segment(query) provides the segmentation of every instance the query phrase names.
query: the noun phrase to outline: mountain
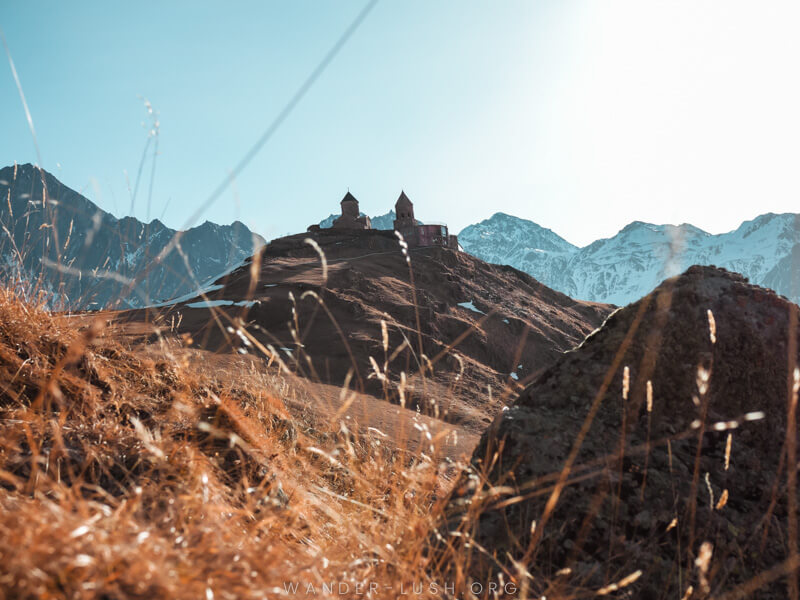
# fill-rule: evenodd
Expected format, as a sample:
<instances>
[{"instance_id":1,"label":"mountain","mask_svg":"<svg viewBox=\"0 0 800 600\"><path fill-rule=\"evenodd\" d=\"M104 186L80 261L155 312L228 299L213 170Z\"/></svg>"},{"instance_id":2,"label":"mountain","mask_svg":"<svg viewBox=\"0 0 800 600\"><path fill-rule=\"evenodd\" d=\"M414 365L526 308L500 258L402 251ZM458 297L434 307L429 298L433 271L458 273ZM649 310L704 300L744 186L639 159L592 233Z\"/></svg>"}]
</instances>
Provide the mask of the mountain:
<instances>
[{"instance_id":1,"label":"mountain","mask_svg":"<svg viewBox=\"0 0 800 600\"><path fill-rule=\"evenodd\" d=\"M0 224L4 230L0 246L0 274L26 293L46 293L50 306L74 309L98 308L114 306L139 307L190 293L239 264L265 242L238 221L227 227L208 222L180 233L155 220L145 224L132 217L116 218L61 182L49 173L29 164L0 169Z\"/></svg>"},{"instance_id":2,"label":"mountain","mask_svg":"<svg viewBox=\"0 0 800 600\"><path fill-rule=\"evenodd\" d=\"M529 221L498 213L489 219L466 228L459 234L459 241L467 252L490 262L508 264L525 271L549 286L573 297L622 305L635 301L664 279L675 275L692 265L715 265L741 273L753 282L773 289L796 302L800 300L797 263L791 256L800 254L800 214L764 214L728 233L713 235L691 225L656 225L635 221L610 238L598 240L583 248L573 246L552 232Z\"/></svg>"},{"instance_id":3,"label":"mountain","mask_svg":"<svg viewBox=\"0 0 800 600\"><path fill-rule=\"evenodd\" d=\"M465 228L459 235L459 242L467 252L487 262L497 264L507 264L532 275L547 286L563 291L563 274L571 258L578 249L555 233L531 221L521 219L502 213L497 213L489 219Z\"/></svg>"},{"instance_id":4,"label":"mountain","mask_svg":"<svg viewBox=\"0 0 800 600\"><path fill-rule=\"evenodd\" d=\"M571 258L562 276L560 286L571 290L576 297L606 297L610 303L623 305L638 299L645 295L663 280L694 264L709 264L710 257L701 255L703 248L712 236L690 225L653 225L637 221L628 225L614 237L597 241L577 251Z\"/></svg>"},{"instance_id":5,"label":"mountain","mask_svg":"<svg viewBox=\"0 0 800 600\"><path fill-rule=\"evenodd\" d=\"M159 309L130 311L122 320L176 323L175 331L194 340L199 348L216 351L255 351L238 335L234 335L219 323L246 323L246 330L265 347L269 344L289 368L311 381L340 386L352 376L352 387L378 397L417 406L424 412L480 433L510 395L523 383L576 345L610 313L610 306L577 301L550 289L515 268L491 265L462 252L436 247L410 249L413 287L408 264L394 235L388 230L320 230L270 241L254 266L251 260L214 283L206 294ZM311 235L326 256L327 279L316 250L304 241ZM378 376L374 367L385 364L389 367ZM386 324L386 346L383 341L382 322Z\"/></svg>"},{"instance_id":6,"label":"mountain","mask_svg":"<svg viewBox=\"0 0 800 600\"><path fill-rule=\"evenodd\" d=\"M482 549L474 554L472 577L481 582L500 565L521 574L517 560L530 572L530 597L591 597L631 575L620 598L731 597L786 598L786 577L764 579L746 595L732 591L793 559L787 537L791 533L792 501L798 490L787 490L785 461L789 439L794 447L795 423L787 430L792 413L792 373L797 383L798 307L770 291L747 283L742 276L712 267L695 267L667 281L639 301L617 311L576 349L563 355L534 381L484 434L472 457L471 467L456 484L447 520L449 552L458 552L460 539ZM697 595L685 592L692 585Z\"/></svg>"}]
</instances>

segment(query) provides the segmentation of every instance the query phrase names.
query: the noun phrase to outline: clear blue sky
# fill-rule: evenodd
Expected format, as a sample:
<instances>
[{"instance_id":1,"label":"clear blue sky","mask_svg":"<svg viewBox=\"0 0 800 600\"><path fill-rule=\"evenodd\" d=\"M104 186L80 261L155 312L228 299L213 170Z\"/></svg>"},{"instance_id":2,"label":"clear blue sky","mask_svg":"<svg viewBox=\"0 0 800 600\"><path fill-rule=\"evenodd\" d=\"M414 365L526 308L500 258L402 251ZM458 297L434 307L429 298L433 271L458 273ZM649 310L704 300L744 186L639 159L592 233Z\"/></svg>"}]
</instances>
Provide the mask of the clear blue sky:
<instances>
[{"instance_id":1,"label":"clear blue sky","mask_svg":"<svg viewBox=\"0 0 800 600\"><path fill-rule=\"evenodd\" d=\"M454 231L500 210L534 220L580 245L613 234L631 220L693 223L715 233L768 210L800 212L800 3L717 1L498 2L382 0L289 118L205 218L224 223L239 219L268 238L299 230L335 211L348 186L368 214L385 214L404 187L423 219L449 222ZM145 97L159 113L160 132L151 217L178 228L247 151L363 6L363 2L286 2L5 2L0 20L31 111L45 168L117 216L129 213L130 199L124 173L134 180L147 138ZM38 161L7 59L0 67L0 164ZM133 213L146 220L150 158Z\"/></svg>"}]
</instances>

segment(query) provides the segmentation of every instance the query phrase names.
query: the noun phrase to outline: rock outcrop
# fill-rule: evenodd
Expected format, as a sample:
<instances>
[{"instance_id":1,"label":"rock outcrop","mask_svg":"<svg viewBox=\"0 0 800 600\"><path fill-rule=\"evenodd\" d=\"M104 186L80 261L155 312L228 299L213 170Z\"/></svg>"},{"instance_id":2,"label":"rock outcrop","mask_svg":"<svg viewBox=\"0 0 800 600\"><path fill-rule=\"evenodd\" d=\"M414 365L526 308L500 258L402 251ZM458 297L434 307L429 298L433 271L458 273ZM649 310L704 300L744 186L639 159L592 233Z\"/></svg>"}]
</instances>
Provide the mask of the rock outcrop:
<instances>
[{"instance_id":1,"label":"rock outcrop","mask_svg":"<svg viewBox=\"0 0 800 600\"><path fill-rule=\"evenodd\" d=\"M613 313L599 330L541 374L487 430L473 455L471 470L461 477L451 498L448 521L439 530L451 549L471 553L470 575L479 580L502 576L526 579L533 596L594 592L618 583L631 598L681 598L692 585L692 598L750 589L740 597L787 598L787 572L793 569L790 535L797 536L796 481L786 473L796 470L796 459L787 453L787 440L796 443L794 424L786 434L797 355L797 306L733 273L709 267L692 267L639 301ZM533 578L520 577L522 564Z\"/></svg>"}]
</instances>

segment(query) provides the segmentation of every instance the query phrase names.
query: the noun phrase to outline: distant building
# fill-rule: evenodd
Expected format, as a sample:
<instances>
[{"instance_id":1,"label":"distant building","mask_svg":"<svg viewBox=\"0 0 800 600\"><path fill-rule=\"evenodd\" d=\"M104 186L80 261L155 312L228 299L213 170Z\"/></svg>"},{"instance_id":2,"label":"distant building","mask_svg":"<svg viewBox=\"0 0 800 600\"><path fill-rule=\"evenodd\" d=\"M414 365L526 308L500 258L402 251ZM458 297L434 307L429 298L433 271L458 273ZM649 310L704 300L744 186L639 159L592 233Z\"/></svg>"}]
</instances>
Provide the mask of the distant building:
<instances>
[{"instance_id":1,"label":"distant building","mask_svg":"<svg viewBox=\"0 0 800 600\"><path fill-rule=\"evenodd\" d=\"M403 237L410 247L439 246L459 250L457 235L450 235L446 224L418 224L415 218L413 204L402 190L395 206L396 217L394 223L394 229L403 235Z\"/></svg>"},{"instance_id":2,"label":"distant building","mask_svg":"<svg viewBox=\"0 0 800 600\"><path fill-rule=\"evenodd\" d=\"M371 229L371 222L369 217L360 215L358 200L348 191L340 203L342 215L333 222L332 228L337 229Z\"/></svg>"},{"instance_id":3,"label":"distant building","mask_svg":"<svg viewBox=\"0 0 800 600\"><path fill-rule=\"evenodd\" d=\"M414 215L414 209L413 204L404 192L402 190L395 205L395 214L394 229L401 232L410 230L417 226L417 222Z\"/></svg>"},{"instance_id":4,"label":"distant building","mask_svg":"<svg viewBox=\"0 0 800 600\"><path fill-rule=\"evenodd\" d=\"M413 203L402 190L395 205L394 230L399 232L410 247L416 247L439 246L459 250L458 239L456 235L450 235L446 224L421 224L415 219ZM341 201L341 215L333 221L331 229L356 229L365 230L372 229L370 217L360 215L358 200L348 191ZM308 232L316 232L320 230L320 225L312 225L308 228Z\"/></svg>"}]
</instances>

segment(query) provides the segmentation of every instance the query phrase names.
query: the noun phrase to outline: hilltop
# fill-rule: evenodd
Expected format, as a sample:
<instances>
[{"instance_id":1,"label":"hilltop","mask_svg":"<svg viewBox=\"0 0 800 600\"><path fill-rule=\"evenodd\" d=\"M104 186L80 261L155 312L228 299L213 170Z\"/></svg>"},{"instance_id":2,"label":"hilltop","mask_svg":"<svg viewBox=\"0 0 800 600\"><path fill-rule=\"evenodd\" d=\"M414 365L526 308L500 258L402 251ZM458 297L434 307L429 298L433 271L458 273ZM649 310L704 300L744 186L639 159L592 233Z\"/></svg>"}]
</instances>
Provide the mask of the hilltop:
<instances>
[{"instance_id":1,"label":"hilltop","mask_svg":"<svg viewBox=\"0 0 800 600\"><path fill-rule=\"evenodd\" d=\"M325 230L273 240L262 252L210 286L204 294L162 308L129 312L119 316L122 321L175 323L176 334L190 336L197 347L217 352L255 351L226 328L231 325L245 328L250 336L294 372L318 383L341 385L350 380L355 389L413 407L478 433L523 383L577 344L607 316L612 307L572 300L513 268L490 265L465 253L439 247L410 249L408 263L393 233L387 231ZM316 249L305 240L311 236L325 257L325 268Z\"/></svg>"}]
</instances>

